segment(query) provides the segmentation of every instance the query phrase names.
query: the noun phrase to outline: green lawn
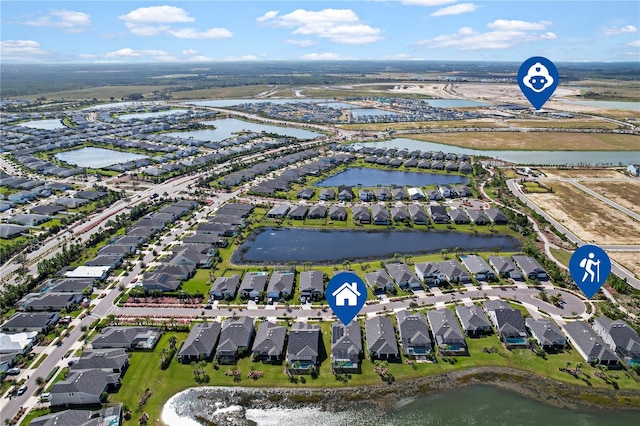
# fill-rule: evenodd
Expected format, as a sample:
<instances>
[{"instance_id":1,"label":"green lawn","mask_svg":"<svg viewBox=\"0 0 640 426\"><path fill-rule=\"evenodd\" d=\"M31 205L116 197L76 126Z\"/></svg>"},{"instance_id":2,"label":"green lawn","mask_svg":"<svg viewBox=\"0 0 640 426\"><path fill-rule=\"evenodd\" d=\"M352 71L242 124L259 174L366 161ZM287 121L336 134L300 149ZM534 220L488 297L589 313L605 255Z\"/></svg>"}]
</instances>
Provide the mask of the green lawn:
<instances>
[{"instance_id":1,"label":"green lawn","mask_svg":"<svg viewBox=\"0 0 640 426\"><path fill-rule=\"evenodd\" d=\"M283 365L271 365L254 362L248 357L240 359L236 367L242 372L238 383L224 373L235 366L220 365L217 371L209 361L204 369L210 378L202 383L196 382L191 365L183 365L174 359L167 370L160 370L160 353L166 346L170 336L176 336L180 345L188 334L183 332L170 332L164 335L153 352L134 352L131 357L130 366L123 378L120 390L109 396L109 402L123 402L133 411L132 420L124 424L133 424L143 411L149 413L152 419L159 419L163 404L174 394L190 387L205 385L215 386L272 387L313 388L378 385L382 381L375 372L373 363L367 359L362 362L362 374L352 374L346 385L336 380L332 373L329 359L331 322L320 323L322 331L322 344L320 348L321 365L317 379L306 376L304 382L291 383L285 374ZM594 375L595 369L585 363L576 350L568 350L559 354L550 354L544 359L528 349L505 350L496 335L467 340L470 356L455 357L451 362L445 362L438 356L438 363L407 365L403 356L399 363L389 363L388 370L397 381L483 366L510 367L542 375L568 384L588 386L595 389L614 387ZM622 370L607 373L620 389L640 389L640 385ZM577 378L561 370L568 362L572 368L581 363L583 373ZM143 407L138 408L138 401L148 387L152 394ZM262 371L265 375L259 380L248 379L247 374L252 369ZM485 347L498 349L497 353L482 352Z\"/></svg>"},{"instance_id":2,"label":"green lawn","mask_svg":"<svg viewBox=\"0 0 640 426\"><path fill-rule=\"evenodd\" d=\"M181 288L191 294L200 293L204 295L204 299L205 303L208 299L210 286L209 279L210 269L198 269L195 275L187 281L183 282Z\"/></svg>"}]
</instances>

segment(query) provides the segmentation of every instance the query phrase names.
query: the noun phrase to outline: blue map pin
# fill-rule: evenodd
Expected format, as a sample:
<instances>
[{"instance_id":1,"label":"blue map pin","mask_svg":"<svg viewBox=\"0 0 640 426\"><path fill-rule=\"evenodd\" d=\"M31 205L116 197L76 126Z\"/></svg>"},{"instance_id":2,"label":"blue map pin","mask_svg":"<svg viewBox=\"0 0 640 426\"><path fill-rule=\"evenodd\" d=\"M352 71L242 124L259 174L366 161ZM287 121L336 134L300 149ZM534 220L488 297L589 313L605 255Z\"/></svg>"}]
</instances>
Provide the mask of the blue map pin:
<instances>
[{"instance_id":1,"label":"blue map pin","mask_svg":"<svg viewBox=\"0 0 640 426\"><path fill-rule=\"evenodd\" d=\"M367 300L367 291L366 286L362 280L356 274L349 272L340 272L333 277L329 282L326 289L326 300L333 311L343 324L348 325L357 315Z\"/></svg>"},{"instance_id":2,"label":"blue map pin","mask_svg":"<svg viewBox=\"0 0 640 426\"><path fill-rule=\"evenodd\" d=\"M606 252L599 247L594 245L584 245L577 249L570 258L569 266L569 270L574 280L583 293L590 299L600 288L605 282L611 271L611 262Z\"/></svg>"},{"instance_id":3,"label":"blue map pin","mask_svg":"<svg viewBox=\"0 0 640 426\"><path fill-rule=\"evenodd\" d=\"M558 71L554 64L546 58L542 57L532 57L523 62L519 69L517 78L521 91L537 111L544 105L554 92L557 87L560 80Z\"/></svg>"}]
</instances>

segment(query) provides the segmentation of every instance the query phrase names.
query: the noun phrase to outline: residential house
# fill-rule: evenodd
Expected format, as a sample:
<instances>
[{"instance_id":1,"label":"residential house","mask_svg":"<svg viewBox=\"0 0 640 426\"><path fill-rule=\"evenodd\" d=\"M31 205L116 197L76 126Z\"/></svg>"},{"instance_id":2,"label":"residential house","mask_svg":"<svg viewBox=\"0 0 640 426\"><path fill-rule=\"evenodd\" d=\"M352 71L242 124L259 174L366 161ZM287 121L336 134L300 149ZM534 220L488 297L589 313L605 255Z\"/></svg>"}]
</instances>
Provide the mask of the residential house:
<instances>
[{"instance_id":1,"label":"residential house","mask_svg":"<svg viewBox=\"0 0 640 426\"><path fill-rule=\"evenodd\" d=\"M279 218L281 219L285 217L289 211L292 205L288 204L278 204L280 205L276 205L271 209L267 212L267 217L270 218Z\"/></svg>"},{"instance_id":2,"label":"residential house","mask_svg":"<svg viewBox=\"0 0 640 426\"><path fill-rule=\"evenodd\" d=\"M302 303L320 300L324 297L324 277L322 272L317 270L313 270L309 271L304 271L300 273L299 287L300 289L300 298Z\"/></svg>"},{"instance_id":3,"label":"residential house","mask_svg":"<svg viewBox=\"0 0 640 426\"><path fill-rule=\"evenodd\" d=\"M434 223L438 224L442 224L449 223L449 216L445 206L435 205L429 205L429 212Z\"/></svg>"},{"instance_id":4,"label":"residential house","mask_svg":"<svg viewBox=\"0 0 640 426\"><path fill-rule=\"evenodd\" d=\"M450 259L439 262L437 268L442 274L444 274L448 282L452 284L457 283L467 283L471 281L470 275L466 271L458 261Z\"/></svg>"},{"instance_id":5,"label":"residential house","mask_svg":"<svg viewBox=\"0 0 640 426\"><path fill-rule=\"evenodd\" d=\"M49 291L42 293L32 293L28 294L18 302L21 309L25 311L63 311L61 310L71 311L76 306L82 302L84 296L80 293L59 293Z\"/></svg>"},{"instance_id":6,"label":"residential house","mask_svg":"<svg viewBox=\"0 0 640 426\"><path fill-rule=\"evenodd\" d=\"M469 223L470 220L468 216L464 210L460 208L453 208L455 209L450 209L448 212L449 217L450 217L452 222L456 224L465 224Z\"/></svg>"},{"instance_id":7,"label":"residential house","mask_svg":"<svg viewBox=\"0 0 640 426\"><path fill-rule=\"evenodd\" d=\"M633 367L635 365L640 364L640 337L636 331L626 322L622 320L612 320L606 317L602 316L595 319L593 325L594 330L612 350L616 352L620 357Z\"/></svg>"},{"instance_id":8,"label":"residential house","mask_svg":"<svg viewBox=\"0 0 640 426\"><path fill-rule=\"evenodd\" d=\"M103 393L115 391L120 385L120 373L107 373L98 369L91 369L93 370L70 371L66 378L54 384L50 389L51 396L50 400L51 406L59 406L100 404L103 400Z\"/></svg>"},{"instance_id":9,"label":"residential house","mask_svg":"<svg viewBox=\"0 0 640 426\"><path fill-rule=\"evenodd\" d=\"M620 366L620 362L616 355L607 345L597 333L586 322L580 321L574 321L563 324L563 329L568 337L572 347L576 349L585 360L587 362L593 364L601 364L613 368Z\"/></svg>"},{"instance_id":10,"label":"residential house","mask_svg":"<svg viewBox=\"0 0 640 426\"><path fill-rule=\"evenodd\" d=\"M535 258L528 256L518 255L514 255L513 259L516 264L527 278L532 279L537 279L543 281L548 280L548 275L546 271L538 262Z\"/></svg>"},{"instance_id":11,"label":"residential house","mask_svg":"<svg viewBox=\"0 0 640 426\"><path fill-rule=\"evenodd\" d=\"M408 199L407 193L403 187L391 187L391 189L392 199L396 201L402 201Z\"/></svg>"},{"instance_id":12,"label":"residential house","mask_svg":"<svg viewBox=\"0 0 640 426\"><path fill-rule=\"evenodd\" d=\"M374 204L371 209L371 214L374 224L379 225L390 225L390 219L389 212L386 207L382 204ZM354 212L354 218L356 216Z\"/></svg>"},{"instance_id":13,"label":"residential house","mask_svg":"<svg viewBox=\"0 0 640 426\"><path fill-rule=\"evenodd\" d=\"M365 273L365 280L367 284L372 290L376 294L384 294L387 292L392 291L395 287L393 281L386 271L382 269L376 271Z\"/></svg>"},{"instance_id":14,"label":"residential house","mask_svg":"<svg viewBox=\"0 0 640 426\"><path fill-rule=\"evenodd\" d=\"M392 277L395 282L401 289L406 290L408 287L412 290L422 290L421 280L417 277L415 273L404 263L385 263L385 267L390 276Z\"/></svg>"},{"instance_id":15,"label":"residential house","mask_svg":"<svg viewBox=\"0 0 640 426\"><path fill-rule=\"evenodd\" d=\"M5 239L11 239L18 236L22 234L29 234L29 227L11 224L0 223L0 238Z\"/></svg>"},{"instance_id":16,"label":"residential house","mask_svg":"<svg viewBox=\"0 0 640 426\"><path fill-rule=\"evenodd\" d=\"M332 188L322 189L319 195L319 200L327 201L334 200L336 195L335 194L335 190Z\"/></svg>"},{"instance_id":17,"label":"residential house","mask_svg":"<svg viewBox=\"0 0 640 426\"><path fill-rule=\"evenodd\" d=\"M11 354L10 361L18 354L27 354L38 341L37 337L39 333L36 331L26 331L28 332L8 333L0 332L0 355ZM1 365L0 367L0 373L2 370Z\"/></svg>"},{"instance_id":18,"label":"residential house","mask_svg":"<svg viewBox=\"0 0 640 426\"><path fill-rule=\"evenodd\" d=\"M338 194L337 196L339 201L351 201L355 198L352 187L348 186L339 186L338 189Z\"/></svg>"},{"instance_id":19,"label":"residential house","mask_svg":"<svg viewBox=\"0 0 640 426\"><path fill-rule=\"evenodd\" d=\"M275 271L271 276L267 288L267 298L271 301L279 301L281 298L288 299L292 296L295 277L295 273L287 271Z\"/></svg>"},{"instance_id":20,"label":"residential house","mask_svg":"<svg viewBox=\"0 0 640 426\"><path fill-rule=\"evenodd\" d=\"M328 212L330 221L331 220L333 220L346 221L347 217L347 212L346 207L337 205L331 205Z\"/></svg>"},{"instance_id":21,"label":"residential house","mask_svg":"<svg viewBox=\"0 0 640 426\"><path fill-rule=\"evenodd\" d=\"M319 362L319 355L320 351L319 347L321 338L321 329L319 325L300 322L295 322L291 327L289 333L286 356L287 366L287 371L292 374L313 374Z\"/></svg>"},{"instance_id":22,"label":"residential house","mask_svg":"<svg viewBox=\"0 0 640 426\"><path fill-rule=\"evenodd\" d=\"M211 359L214 350L220 334L221 324L217 322L208 322L204 323L196 323L191 330L185 341L181 347L177 358L183 363L188 363L205 359Z\"/></svg>"},{"instance_id":23,"label":"residential house","mask_svg":"<svg viewBox=\"0 0 640 426\"><path fill-rule=\"evenodd\" d=\"M361 359L363 358L363 352L362 335L360 325L357 321L351 321L347 326L339 321L332 322L331 349L331 356L332 368L338 372L359 372Z\"/></svg>"},{"instance_id":24,"label":"residential house","mask_svg":"<svg viewBox=\"0 0 640 426\"><path fill-rule=\"evenodd\" d=\"M100 349L84 350L79 359L74 362L71 366L71 370L85 370L98 369L103 371L106 373L117 373L122 375L129 366L129 356L125 350L121 348L117 348L113 349Z\"/></svg>"},{"instance_id":25,"label":"residential house","mask_svg":"<svg viewBox=\"0 0 640 426\"><path fill-rule=\"evenodd\" d=\"M361 224L371 224L371 214L367 206L363 205L355 205L351 208L353 220L358 222Z\"/></svg>"},{"instance_id":26,"label":"residential house","mask_svg":"<svg viewBox=\"0 0 640 426\"><path fill-rule=\"evenodd\" d=\"M489 219L484 213L482 210L468 209L467 208L467 213L472 222L476 225L485 225L489 223Z\"/></svg>"},{"instance_id":27,"label":"residential house","mask_svg":"<svg viewBox=\"0 0 640 426\"><path fill-rule=\"evenodd\" d=\"M304 188L299 191L298 192L296 196L301 199L308 200L310 200L315 194L315 189L313 188Z\"/></svg>"},{"instance_id":28,"label":"residential house","mask_svg":"<svg viewBox=\"0 0 640 426\"><path fill-rule=\"evenodd\" d=\"M309 207L305 205L301 204L299 204L294 206L290 209L288 214L288 218L295 220L304 220L306 216L309 209Z\"/></svg>"},{"instance_id":29,"label":"residential house","mask_svg":"<svg viewBox=\"0 0 640 426\"><path fill-rule=\"evenodd\" d=\"M50 220L52 218L48 215L32 214L19 214L9 218L8 221L20 225L31 227L39 225Z\"/></svg>"},{"instance_id":30,"label":"residential house","mask_svg":"<svg viewBox=\"0 0 640 426\"><path fill-rule=\"evenodd\" d=\"M496 279L496 274L486 261L480 256L476 255L464 255L460 257L462 263L467 269L477 280L482 281L492 281Z\"/></svg>"},{"instance_id":31,"label":"residential house","mask_svg":"<svg viewBox=\"0 0 640 426\"><path fill-rule=\"evenodd\" d=\"M239 291L240 297L244 299L257 300L262 299L269 276L269 272L258 271L260 272L247 272L244 277L240 285Z\"/></svg>"},{"instance_id":32,"label":"residential house","mask_svg":"<svg viewBox=\"0 0 640 426\"><path fill-rule=\"evenodd\" d=\"M388 189L384 188L377 188L375 191L375 195L377 200L380 201L387 201L392 199L392 195L390 191Z\"/></svg>"},{"instance_id":33,"label":"residential house","mask_svg":"<svg viewBox=\"0 0 640 426\"><path fill-rule=\"evenodd\" d=\"M448 309L440 309L427 312L427 318L437 347L439 352L446 355L464 355L468 353L467 346L461 329L456 321L452 312Z\"/></svg>"},{"instance_id":34,"label":"residential house","mask_svg":"<svg viewBox=\"0 0 640 426\"><path fill-rule=\"evenodd\" d=\"M51 426L68 425L91 426L101 426L105 425L116 426L120 426L122 417L122 404L118 404L98 410L88 410L72 409L55 412L34 418L30 423L30 426Z\"/></svg>"},{"instance_id":35,"label":"residential house","mask_svg":"<svg viewBox=\"0 0 640 426\"><path fill-rule=\"evenodd\" d=\"M423 313L417 313L411 314L405 310L400 310L396 315L402 349L404 354L412 359L425 360L428 355L432 353L432 341L430 336L426 318Z\"/></svg>"},{"instance_id":36,"label":"residential house","mask_svg":"<svg viewBox=\"0 0 640 426\"><path fill-rule=\"evenodd\" d=\"M250 350L252 340L254 335L253 320L251 317L245 316L237 319L229 318L223 322L218 345L215 354L215 359L222 364L235 364L240 357Z\"/></svg>"},{"instance_id":37,"label":"residential house","mask_svg":"<svg viewBox=\"0 0 640 426\"><path fill-rule=\"evenodd\" d=\"M456 314L466 335L470 337L476 337L489 334L493 331L488 319L480 307L476 305L458 305L456 308Z\"/></svg>"},{"instance_id":38,"label":"residential house","mask_svg":"<svg viewBox=\"0 0 640 426\"><path fill-rule=\"evenodd\" d=\"M507 224L508 220L507 216L499 209L497 208L489 208L484 211L484 212L489 219L496 225L502 225Z\"/></svg>"},{"instance_id":39,"label":"residential house","mask_svg":"<svg viewBox=\"0 0 640 426\"><path fill-rule=\"evenodd\" d=\"M557 352L563 349L567 343L567 339L557 325L549 319L545 318L536 319L532 318L527 318L525 322L526 326L530 330L531 335L542 349L548 352Z\"/></svg>"},{"instance_id":40,"label":"residential house","mask_svg":"<svg viewBox=\"0 0 640 426\"><path fill-rule=\"evenodd\" d=\"M437 187L437 188L441 195L445 198L453 198L457 197L457 193L453 188L448 185L441 185ZM457 167L456 165L456 169L457 171Z\"/></svg>"},{"instance_id":41,"label":"residential house","mask_svg":"<svg viewBox=\"0 0 640 426\"><path fill-rule=\"evenodd\" d=\"M407 189L407 190L409 197L412 200L424 200L426 197L422 189L418 187L411 187Z\"/></svg>"},{"instance_id":42,"label":"residential house","mask_svg":"<svg viewBox=\"0 0 640 426\"><path fill-rule=\"evenodd\" d=\"M94 337L91 343L93 349L114 348L122 348L126 350L153 350L162 334L160 328L144 327L113 326L102 329L101 333Z\"/></svg>"},{"instance_id":43,"label":"residential house","mask_svg":"<svg viewBox=\"0 0 640 426\"><path fill-rule=\"evenodd\" d=\"M500 338L507 347L529 347L528 336L523 317L520 311L513 308L507 303L501 300L489 300L484 303L484 308L488 317L497 331Z\"/></svg>"},{"instance_id":44,"label":"residential house","mask_svg":"<svg viewBox=\"0 0 640 426\"><path fill-rule=\"evenodd\" d=\"M407 223L410 221L410 217L408 213L406 208L403 206L395 206L391 207L391 217L395 223Z\"/></svg>"},{"instance_id":45,"label":"residential house","mask_svg":"<svg viewBox=\"0 0 640 426\"><path fill-rule=\"evenodd\" d=\"M259 360L265 363L277 363L282 362L286 336L286 327L268 321L264 321L260 325L257 330L254 342L251 350L253 361Z\"/></svg>"},{"instance_id":46,"label":"residential house","mask_svg":"<svg viewBox=\"0 0 640 426\"><path fill-rule=\"evenodd\" d=\"M416 225L423 225L429 223L429 219L427 214L425 210L419 205L415 204L408 205L408 211L413 221Z\"/></svg>"},{"instance_id":47,"label":"residential house","mask_svg":"<svg viewBox=\"0 0 640 426\"><path fill-rule=\"evenodd\" d=\"M321 219L326 217L327 215L327 207L323 205L314 205L309 208L307 215L308 220L309 219Z\"/></svg>"},{"instance_id":48,"label":"residential house","mask_svg":"<svg viewBox=\"0 0 640 426\"><path fill-rule=\"evenodd\" d=\"M523 280L522 274L519 268L513 263L509 257L503 256L497 256L493 255L488 257L489 262L500 277L504 277L509 278L516 280Z\"/></svg>"},{"instance_id":49,"label":"residential house","mask_svg":"<svg viewBox=\"0 0 640 426\"><path fill-rule=\"evenodd\" d=\"M359 191L359 197L360 201L365 202L373 201L375 198L373 191L366 189L362 189L360 190Z\"/></svg>"},{"instance_id":50,"label":"residential house","mask_svg":"<svg viewBox=\"0 0 640 426\"><path fill-rule=\"evenodd\" d=\"M56 325L59 319L59 312L15 312L0 328L1 332L25 332L34 331L39 333L46 334Z\"/></svg>"},{"instance_id":51,"label":"residential house","mask_svg":"<svg viewBox=\"0 0 640 426\"><path fill-rule=\"evenodd\" d=\"M376 316L365 321L365 332L368 352L371 359L399 360L399 352L394 329L391 319L385 316Z\"/></svg>"},{"instance_id":52,"label":"residential house","mask_svg":"<svg viewBox=\"0 0 640 426\"><path fill-rule=\"evenodd\" d=\"M210 289L210 298L217 300L230 300L234 299L240 282L240 275L236 275L238 274L228 277L217 277Z\"/></svg>"},{"instance_id":53,"label":"residential house","mask_svg":"<svg viewBox=\"0 0 640 426\"><path fill-rule=\"evenodd\" d=\"M438 189L432 189L425 194L427 198L431 201L440 201L444 199L444 198Z\"/></svg>"},{"instance_id":54,"label":"residential house","mask_svg":"<svg viewBox=\"0 0 640 426\"><path fill-rule=\"evenodd\" d=\"M446 281L446 275L439 270L439 264L436 262L426 262L424 263L415 263L414 268L416 275L421 280L428 285L437 285L442 282Z\"/></svg>"}]
</instances>

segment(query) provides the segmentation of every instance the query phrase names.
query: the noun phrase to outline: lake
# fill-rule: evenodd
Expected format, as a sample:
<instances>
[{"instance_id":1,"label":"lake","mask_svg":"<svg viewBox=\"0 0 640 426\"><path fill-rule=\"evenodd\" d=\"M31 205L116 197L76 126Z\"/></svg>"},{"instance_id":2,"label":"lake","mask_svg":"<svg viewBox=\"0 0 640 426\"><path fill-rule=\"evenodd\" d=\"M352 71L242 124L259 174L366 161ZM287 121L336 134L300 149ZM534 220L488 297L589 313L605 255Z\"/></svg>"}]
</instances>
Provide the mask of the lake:
<instances>
[{"instance_id":1,"label":"lake","mask_svg":"<svg viewBox=\"0 0 640 426\"><path fill-rule=\"evenodd\" d=\"M314 186L323 187L333 187L341 185L356 186L360 184L365 187L374 187L378 185L385 186L397 185L398 186L415 186L468 184L469 180L467 177L459 175L428 173L409 172L389 170L383 170L367 168L350 168L313 184Z\"/></svg>"},{"instance_id":2,"label":"lake","mask_svg":"<svg viewBox=\"0 0 640 426\"><path fill-rule=\"evenodd\" d=\"M184 109L173 109L171 110L167 110L151 112L140 113L122 114L118 116L118 119L123 120L135 120L133 119L143 120L149 118L155 118L170 115L181 113L187 111Z\"/></svg>"},{"instance_id":3,"label":"lake","mask_svg":"<svg viewBox=\"0 0 640 426\"><path fill-rule=\"evenodd\" d=\"M261 132L274 133L282 136L293 137L300 139L312 139L323 135L319 133L302 129L290 127L283 127L256 123L230 118L224 119L203 122L205 124L215 126L215 129L208 129L184 132L172 132L170 136L181 138L193 138L198 140L219 142L228 139L237 137L239 132Z\"/></svg>"},{"instance_id":4,"label":"lake","mask_svg":"<svg viewBox=\"0 0 640 426\"><path fill-rule=\"evenodd\" d=\"M340 411L333 411L310 404L306 407L290 408L247 409L245 415L248 420L259 426L297 425L303 419L305 426L341 426L345 425L380 426L404 426L431 425L438 426L479 425L565 426L572 425L595 426L625 426L638 423L638 411L618 411L590 410L576 411L560 408L521 396L515 392L484 385L474 385L447 390L431 395L400 399L387 411L383 411L372 404L345 402ZM166 403L162 412L162 419L168 426L183 426L200 425L191 417L196 413L203 414L229 412L241 407L228 405L223 401L216 402L208 398L199 398L201 389L189 389L174 396Z\"/></svg>"},{"instance_id":5,"label":"lake","mask_svg":"<svg viewBox=\"0 0 640 426\"><path fill-rule=\"evenodd\" d=\"M65 127L60 119L48 119L46 120L36 120L19 123L20 127L21 126L38 129L47 130L54 130L66 128Z\"/></svg>"},{"instance_id":6,"label":"lake","mask_svg":"<svg viewBox=\"0 0 640 426\"><path fill-rule=\"evenodd\" d=\"M69 164L72 164L80 167L95 168L101 168L148 157L144 155L93 147L85 147L80 149L56 153L54 157Z\"/></svg>"},{"instance_id":7,"label":"lake","mask_svg":"<svg viewBox=\"0 0 640 426\"><path fill-rule=\"evenodd\" d=\"M593 165L600 164L627 165L633 159L640 159L640 151L529 151L507 150L478 150L431 142L427 142L404 138L396 138L385 141L366 143L366 146L386 148L392 148L427 151L441 151L447 153L463 153L476 156L486 156L519 164L546 164L550 165L579 164L589 164Z\"/></svg>"},{"instance_id":8,"label":"lake","mask_svg":"<svg viewBox=\"0 0 640 426\"><path fill-rule=\"evenodd\" d=\"M440 253L441 249L452 250L457 247L462 247L468 251L490 251L497 247L506 252L520 251L521 244L516 238L504 235L488 234L479 235L465 232L432 230L428 231L372 230L350 230L293 228L262 228L253 233L232 255L231 263L242 264L265 264L310 261L316 263L341 263L345 258L353 261L392 257L394 253L411 254Z\"/></svg>"}]
</instances>

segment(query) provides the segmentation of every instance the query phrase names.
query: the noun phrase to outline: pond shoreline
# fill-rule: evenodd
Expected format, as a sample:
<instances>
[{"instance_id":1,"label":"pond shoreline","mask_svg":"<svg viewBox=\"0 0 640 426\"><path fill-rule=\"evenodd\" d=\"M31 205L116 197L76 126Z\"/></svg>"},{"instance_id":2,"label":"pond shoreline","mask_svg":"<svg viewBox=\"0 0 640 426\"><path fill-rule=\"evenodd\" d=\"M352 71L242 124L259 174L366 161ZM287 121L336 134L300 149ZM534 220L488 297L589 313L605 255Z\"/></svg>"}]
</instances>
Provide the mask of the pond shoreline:
<instances>
[{"instance_id":1,"label":"pond shoreline","mask_svg":"<svg viewBox=\"0 0 640 426\"><path fill-rule=\"evenodd\" d=\"M329 412L341 412L347 404L355 408L374 408L382 412L389 412L396 408L400 399L432 395L444 391L474 385L489 385L516 393L526 398L539 401L552 406L583 412L611 412L617 410L634 411L639 409L640 390L619 390L571 385L546 377L516 369L504 367L478 367L470 369L400 381L389 384L357 387L304 389L288 388L206 387L187 389L187 393L196 392L188 399L202 403L213 409L193 411L191 406L176 407L171 402L182 394L177 394L164 405L163 419L187 416L192 416L205 424L229 425L234 424L253 424L246 419L246 409L266 410L271 409L299 409L312 407ZM174 417L169 415L170 406L175 410Z\"/></svg>"}]
</instances>

